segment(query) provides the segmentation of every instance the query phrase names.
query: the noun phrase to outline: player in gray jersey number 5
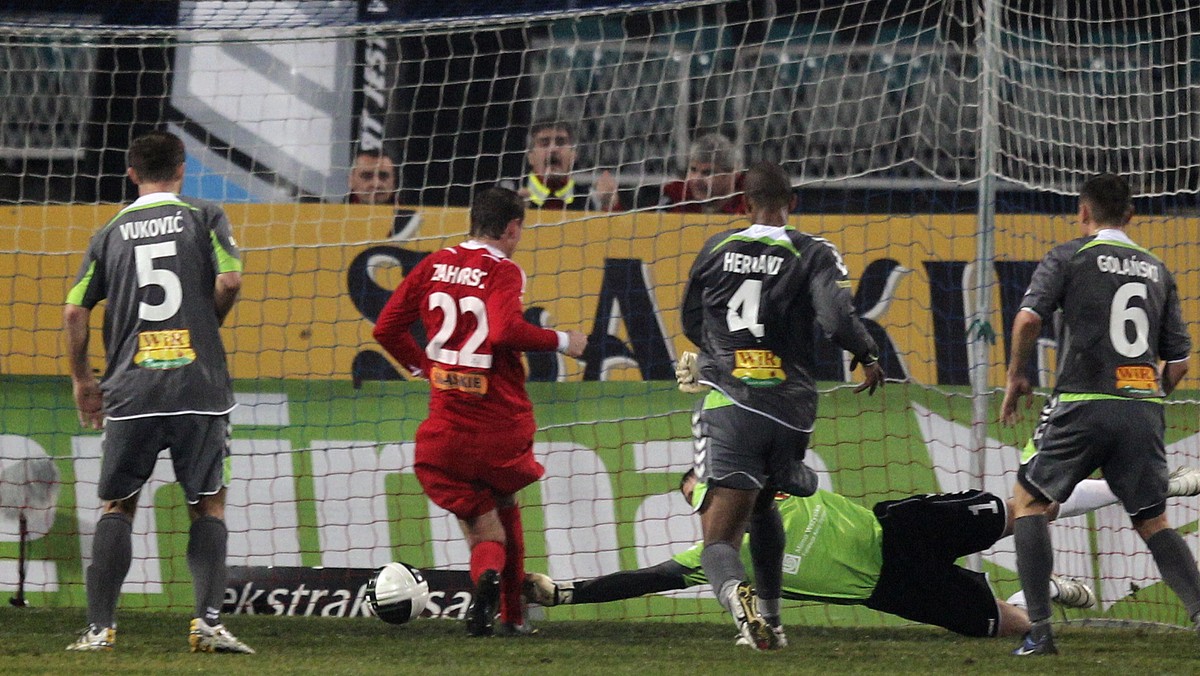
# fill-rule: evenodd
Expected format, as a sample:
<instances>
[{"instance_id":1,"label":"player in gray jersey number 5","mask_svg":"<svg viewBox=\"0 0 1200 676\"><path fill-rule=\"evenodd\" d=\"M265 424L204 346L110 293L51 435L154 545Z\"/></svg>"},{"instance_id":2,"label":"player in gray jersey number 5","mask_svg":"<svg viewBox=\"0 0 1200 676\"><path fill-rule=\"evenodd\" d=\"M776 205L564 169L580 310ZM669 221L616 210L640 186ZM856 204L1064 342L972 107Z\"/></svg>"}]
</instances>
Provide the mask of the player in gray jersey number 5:
<instances>
[{"instance_id":1,"label":"player in gray jersey number 5","mask_svg":"<svg viewBox=\"0 0 1200 676\"><path fill-rule=\"evenodd\" d=\"M153 472L160 451L170 447L175 474L185 496L191 521L187 557L194 584L195 612L188 641L192 652L254 652L222 626L219 616L225 590L227 533L224 518L226 485L229 481L229 414L235 403L219 328L235 302L241 286L241 261L227 218L218 205L179 196L184 170L184 146L179 138L167 132L150 132L130 144L128 173L140 196L93 236L64 309L67 354L80 421L85 427L104 428L100 474L96 480L103 511L95 526L91 563L86 572L88 625L68 651L109 651L115 646L117 600L132 560L132 525L141 489ZM104 331L106 370L101 382L93 375L88 350L91 309L105 300Z\"/></svg>"}]
</instances>

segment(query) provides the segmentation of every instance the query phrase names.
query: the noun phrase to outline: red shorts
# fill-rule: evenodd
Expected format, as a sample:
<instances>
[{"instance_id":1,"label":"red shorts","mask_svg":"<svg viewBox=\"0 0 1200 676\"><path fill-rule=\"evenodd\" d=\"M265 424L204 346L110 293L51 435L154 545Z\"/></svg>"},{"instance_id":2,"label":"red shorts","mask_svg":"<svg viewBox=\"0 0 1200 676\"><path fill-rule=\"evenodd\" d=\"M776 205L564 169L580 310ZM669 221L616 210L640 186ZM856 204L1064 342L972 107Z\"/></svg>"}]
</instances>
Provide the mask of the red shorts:
<instances>
[{"instance_id":1,"label":"red shorts","mask_svg":"<svg viewBox=\"0 0 1200 676\"><path fill-rule=\"evenodd\" d=\"M521 425L522 429L482 433L461 431L451 424L430 418L420 425L416 433L415 474L427 496L436 504L461 519L470 519L496 509L496 496L512 494L538 480L544 473L544 467L537 462L532 451L533 427Z\"/></svg>"}]
</instances>

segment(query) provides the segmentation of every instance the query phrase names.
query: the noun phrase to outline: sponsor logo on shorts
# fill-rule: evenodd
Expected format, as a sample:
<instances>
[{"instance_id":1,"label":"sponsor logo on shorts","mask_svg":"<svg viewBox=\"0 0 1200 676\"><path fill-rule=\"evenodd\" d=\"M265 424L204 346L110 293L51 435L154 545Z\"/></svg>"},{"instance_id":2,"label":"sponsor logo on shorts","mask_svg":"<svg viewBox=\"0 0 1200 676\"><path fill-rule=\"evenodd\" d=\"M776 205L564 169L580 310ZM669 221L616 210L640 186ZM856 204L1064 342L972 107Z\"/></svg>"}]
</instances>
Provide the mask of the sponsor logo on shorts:
<instances>
[{"instance_id":1,"label":"sponsor logo on shorts","mask_svg":"<svg viewBox=\"0 0 1200 676\"><path fill-rule=\"evenodd\" d=\"M737 350L734 355L735 359L735 367L731 372L734 377L741 380L751 387L770 387L778 385L786 380L786 376L782 366L782 360L770 350Z\"/></svg>"},{"instance_id":2,"label":"sponsor logo on shorts","mask_svg":"<svg viewBox=\"0 0 1200 676\"><path fill-rule=\"evenodd\" d=\"M186 329L174 329L176 330L146 331L138 333L138 349L133 358L134 364L142 368L164 370L179 368L195 361L197 356L190 343L190 331Z\"/></svg>"},{"instance_id":3,"label":"sponsor logo on shorts","mask_svg":"<svg viewBox=\"0 0 1200 676\"><path fill-rule=\"evenodd\" d=\"M431 374L431 384L437 389L461 391L482 396L488 391L488 379L487 375L480 373L448 371L434 365Z\"/></svg>"},{"instance_id":4,"label":"sponsor logo on shorts","mask_svg":"<svg viewBox=\"0 0 1200 676\"><path fill-rule=\"evenodd\" d=\"M1158 393L1158 375L1156 369L1143 365L1135 365L1133 366L1117 366L1116 371L1116 388L1121 391L1133 395L1152 395Z\"/></svg>"}]
</instances>

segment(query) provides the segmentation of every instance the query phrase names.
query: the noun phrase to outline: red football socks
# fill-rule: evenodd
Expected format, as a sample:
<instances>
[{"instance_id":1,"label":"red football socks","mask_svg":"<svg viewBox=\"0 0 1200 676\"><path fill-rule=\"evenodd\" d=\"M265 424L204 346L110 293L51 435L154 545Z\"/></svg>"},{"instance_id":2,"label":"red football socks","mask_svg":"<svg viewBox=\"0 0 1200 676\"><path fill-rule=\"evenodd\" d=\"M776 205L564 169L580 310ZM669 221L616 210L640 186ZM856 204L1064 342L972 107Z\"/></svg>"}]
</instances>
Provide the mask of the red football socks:
<instances>
[{"instance_id":1,"label":"red football socks","mask_svg":"<svg viewBox=\"0 0 1200 676\"><path fill-rule=\"evenodd\" d=\"M505 531L507 541L505 549L504 567L501 574L501 622L513 624L520 624L524 622L524 605L522 599L522 588L525 576L524 559L525 553L522 524L519 505L499 509L498 514Z\"/></svg>"},{"instance_id":2,"label":"red football socks","mask_svg":"<svg viewBox=\"0 0 1200 676\"><path fill-rule=\"evenodd\" d=\"M498 541L484 541L479 543L471 550L470 565L470 576L473 584L477 584L482 573L488 570L503 571L505 562L505 546Z\"/></svg>"}]
</instances>

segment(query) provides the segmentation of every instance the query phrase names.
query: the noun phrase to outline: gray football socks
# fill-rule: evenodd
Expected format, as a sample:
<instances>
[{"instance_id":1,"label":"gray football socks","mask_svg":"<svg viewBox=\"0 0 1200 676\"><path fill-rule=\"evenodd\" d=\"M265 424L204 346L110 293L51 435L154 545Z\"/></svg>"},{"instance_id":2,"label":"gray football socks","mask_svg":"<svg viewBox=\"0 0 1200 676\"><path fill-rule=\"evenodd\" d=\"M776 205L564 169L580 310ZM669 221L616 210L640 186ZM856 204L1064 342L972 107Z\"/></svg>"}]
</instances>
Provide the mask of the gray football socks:
<instances>
[{"instance_id":1,"label":"gray football socks","mask_svg":"<svg viewBox=\"0 0 1200 676\"><path fill-rule=\"evenodd\" d=\"M706 543L701 554L701 562L704 572L721 604L728 610L733 611L728 607L729 587L737 585L745 579L746 574L737 549L725 542L715 542L711 544Z\"/></svg>"},{"instance_id":2,"label":"gray football socks","mask_svg":"<svg viewBox=\"0 0 1200 676\"><path fill-rule=\"evenodd\" d=\"M1029 515L1015 519L1013 536L1017 555L1018 576L1026 596L1028 613L1030 621L1035 623L1049 618L1051 614L1049 581L1053 566L1053 550L1046 515Z\"/></svg>"},{"instance_id":3,"label":"gray football socks","mask_svg":"<svg viewBox=\"0 0 1200 676\"><path fill-rule=\"evenodd\" d=\"M193 521L190 528L187 555L188 564L193 580L195 599L195 617L202 618L211 626L219 623L219 615L224 596L226 579L227 528L222 520L209 516L203 516Z\"/></svg>"},{"instance_id":4,"label":"gray football socks","mask_svg":"<svg viewBox=\"0 0 1200 676\"><path fill-rule=\"evenodd\" d=\"M781 595L782 575L782 562L785 545L785 534L781 518L777 509L771 509L754 513L751 518L749 528L751 557L755 575L755 587L760 606L760 611L764 616L771 614L777 618L779 614L779 599ZM773 613L768 612L769 608L775 608Z\"/></svg>"},{"instance_id":5,"label":"gray football socks","mask_svg":"<svg viewBox=\"0 0 1200 676\"><path fill-rule=\"evenodd\" d=\"M1194 556L1181 536L1173 528L1167 528L1158 532L1147 540L1147 544L1164 580L1184 604L1190 617L1195 618L1200 611L1200 574Z\"/></svg>"},{"instance_id":6,"label":"gray football socks","mask_svg":"<svg viewBox=\"0 0 1200 676\"><path fill-rule=\"evenodd\" d=\"M126 515L114 512L102 515L97 522L92 547L92 561L86 572L86 592L88 607L87 618L89 623L97 627L116 627L115 615L121 587L130 567L132 556L132 520Z\"/></svg>"}]
</instances>

